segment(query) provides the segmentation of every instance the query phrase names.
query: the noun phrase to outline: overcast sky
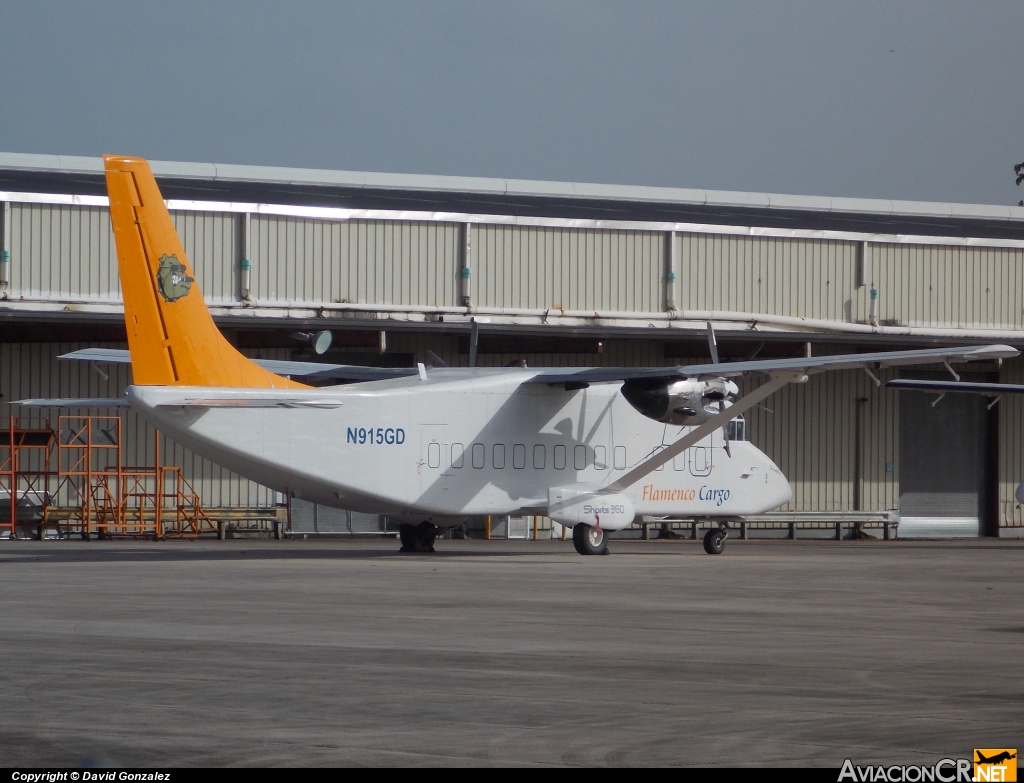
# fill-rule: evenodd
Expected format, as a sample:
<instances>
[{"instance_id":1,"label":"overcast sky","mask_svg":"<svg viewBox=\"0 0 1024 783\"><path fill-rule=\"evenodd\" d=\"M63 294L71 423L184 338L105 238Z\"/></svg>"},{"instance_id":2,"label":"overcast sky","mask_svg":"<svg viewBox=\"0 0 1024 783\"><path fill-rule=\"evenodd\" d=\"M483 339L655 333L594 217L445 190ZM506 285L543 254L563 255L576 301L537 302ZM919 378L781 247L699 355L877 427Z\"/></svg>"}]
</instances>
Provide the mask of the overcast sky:
<instances>
[{"instance_id":1,"label":"overcast sky","mask_svg":"<svg viewBox=\"0 0 1024 783\"><path fill-rule=\"evenodd\" d=\"M1024 196L1014 184L1013 164L1024 161L1024 2L670 2L419 2L127 3L0 0L0 151L85 155L122 152L158 159L654 185L733 190L1013 204Z\"/></svg>"}]
</instances>

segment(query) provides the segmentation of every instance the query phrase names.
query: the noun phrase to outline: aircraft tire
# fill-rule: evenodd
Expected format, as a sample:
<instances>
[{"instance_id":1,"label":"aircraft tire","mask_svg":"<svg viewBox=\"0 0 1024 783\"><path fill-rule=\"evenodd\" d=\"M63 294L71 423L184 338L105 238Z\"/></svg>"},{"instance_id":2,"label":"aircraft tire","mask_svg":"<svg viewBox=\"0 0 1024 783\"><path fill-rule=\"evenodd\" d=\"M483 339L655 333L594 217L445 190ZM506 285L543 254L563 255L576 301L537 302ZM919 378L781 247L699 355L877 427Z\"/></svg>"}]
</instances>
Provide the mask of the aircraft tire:
<instances>
[{"instance_id":1,"label":"aircraft tire","mask_svg":"<svg viewBox=\"0 0 1024 783\"><path fill-rule=\"evenodd\" d=\"M406 553L433 553L437 532L437 528L429 522L424 521L418 525L404 524L400 526L399 537L402 545L400 551Z\"/></svg>"},{"instance_id":2,"label":"aircraft tire","mask_svg":"<svg viewBox=\"0 0 1024 783\"><path fill-rule=\"evenodd\" d=\"M437 529L432 523L425 521L416 527L416 551L422 553L433 553L435 550L433 545L436 539Z\"/></svg>"},{"instance_id":3,"label":"aircraft tire","mask_svg":"<svg viewBox=\"0 0 1024 783\"><path fill-rule=\"evenodd\" d=\"M398 529L398 538L401 542L401 552L412 552L422 555L434 552L434 542L437 538L437 528L428 522L422 522L417 525L402 525Z\"/></svg>"},{"instance_id":4,"label":"aircraft tire","mask_svg":"<svg viewBox=\"0 0 1024 783\"><path fill-rule=\"evenodd\" d=\"M608 535L604 530L583 524L576 524L573 529L573 540L576 551L582 555L608 555Z\"/></svg>"},{"instance_id":5,"label":"aircraft tire","mask_svg":"<svg viewBox=\"0 0 1024 783\"><path fill-rule=\"evenodd\" d=\"M400 524L399 538L401 543L401 552L416 552L416 534L417 530L416 526L408 524Z\"/></svg>"},{"instance_id":6,"label":"aircraft tire","mask_svg":"<svg viewBox=\"0 0 1024 783\"><path fill-rule=\"evenodd\" d=\"M703 545L706 553L716 555L723 552L727 534L722 529L711 529L703 536Z\"/></svg>"}]
</instances>

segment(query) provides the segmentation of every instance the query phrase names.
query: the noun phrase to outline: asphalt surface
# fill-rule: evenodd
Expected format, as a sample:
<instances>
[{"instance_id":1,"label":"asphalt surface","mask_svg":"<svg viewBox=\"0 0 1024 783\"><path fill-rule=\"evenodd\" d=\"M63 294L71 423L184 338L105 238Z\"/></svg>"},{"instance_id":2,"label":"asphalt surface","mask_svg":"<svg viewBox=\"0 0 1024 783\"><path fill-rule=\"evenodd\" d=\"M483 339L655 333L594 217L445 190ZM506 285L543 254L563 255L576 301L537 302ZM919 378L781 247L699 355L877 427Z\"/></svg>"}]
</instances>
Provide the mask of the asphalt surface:
<instances>
[{"instance_id":1,"label":"asphalt surface","mask_svg":"<svg viewBox=\"0 0 1024 783\"><path fill-rule=\"evenodd\" d=\"M847 756L858 764L930 764L945 756L969 755L973 747L1024 746L1024 541L914 542L730 541L723 556L706 556L698 542L615 541L611 557L579 557L566 542L440 541L437 555L399 555L394 540L237 542L0 542L0 766L77 764L88 759L128 766L259 765L643 764L839 766Z\"/></svg>"}]
</instances>

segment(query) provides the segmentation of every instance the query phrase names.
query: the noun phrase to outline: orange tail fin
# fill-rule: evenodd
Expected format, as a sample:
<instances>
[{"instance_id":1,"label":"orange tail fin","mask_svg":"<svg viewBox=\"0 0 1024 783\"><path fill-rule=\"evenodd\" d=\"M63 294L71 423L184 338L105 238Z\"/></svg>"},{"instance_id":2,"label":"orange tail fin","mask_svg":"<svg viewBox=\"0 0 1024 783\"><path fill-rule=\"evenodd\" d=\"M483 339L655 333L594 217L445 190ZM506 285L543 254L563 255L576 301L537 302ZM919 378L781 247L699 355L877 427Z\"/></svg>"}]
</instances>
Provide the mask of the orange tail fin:
<instances>
[{"instance_id":1,"label":"orange tail fin","mask_svg":"<svg viewBox=\"0 0 1024 783\"><path fill-rule=\"evenodd\" d=\"M173 385L248 388L309 388L258 367L229 344L214 324L148 163L143 159L119 156L104 156L111 217L115 239L134 382L140 385Z\"/></svg>"}]
</instances>

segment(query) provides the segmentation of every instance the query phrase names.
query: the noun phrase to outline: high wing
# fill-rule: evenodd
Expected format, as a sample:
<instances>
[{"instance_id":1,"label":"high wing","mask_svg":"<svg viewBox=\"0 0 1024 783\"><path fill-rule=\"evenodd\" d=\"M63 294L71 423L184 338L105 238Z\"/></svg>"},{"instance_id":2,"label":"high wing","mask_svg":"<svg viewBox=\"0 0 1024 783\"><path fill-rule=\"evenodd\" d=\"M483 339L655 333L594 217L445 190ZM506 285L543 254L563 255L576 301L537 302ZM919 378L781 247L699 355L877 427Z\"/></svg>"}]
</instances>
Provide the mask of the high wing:
<instances>
[{"instance_id":1,"label":"high wing","mask_svg":"<svg viewBox=\"0 0 1024 783\"><path fill-rule=\"evenodd\" d=\"M827 356L717 363L659 368L557 368L535 375L526 382L556 384L599 383L633 379L732 377L750 374L770 374L781 371L809 374L831 370L862 368L875 369L885 367L923 364L980 361L1013 358L1020 352L1007 345L987 345L975 347L942 348Z\"/></svg>"},{"instance_id":2,"label":"high wing","mask_svg":"<svg viewBox=\"0 0 1024 783\"><path fill-rule=\"evenodd\" d=\"M1014 358L1020 352L1007 345L990 345L973 348L946 348L802 358L703 365L676 368L680 375L661 376L650 373L631 377L683 377L734 376L748 374L769 374L770 380L687 434L679 440L640 463L612 484L605 488L604 492L618 492L635 483L680 453L787 384L806 380L807 375L828 370L863 368L869 370L874 368L943 362L949 367L949 363ZM565 383L568 389L578 381L582 385L590 381L562 375L549 383Z\"/></svg>"},{"instance_id":3,"label":"high wing","mask_svg":"<svg viewBox=\"0 0 1024 783\"><path fill-rule=\"evenodd\" d=\"M304 377L312 379L334 379L353 382L382 380L417 375L417 368L382 368L284 360L252 359L253 363L275 374L296 377ZM59 359L112 363L131 364L130 351L121 349L88 348L61 355Z\"/></svg>"},{"instance_id":4,"label":"high wing","mask_svg":"<svg viewBox=\"0 0 1024 783\"><path fill-rule=\"evenodd\" d=\"M975 393L990 396L998 396L1004 394L1024 394L1024 385L991 383L898 379L886 383L887 387L899 389L908 389L942 393Z\"/></svg>"}]
</instances>

